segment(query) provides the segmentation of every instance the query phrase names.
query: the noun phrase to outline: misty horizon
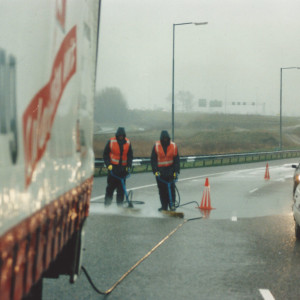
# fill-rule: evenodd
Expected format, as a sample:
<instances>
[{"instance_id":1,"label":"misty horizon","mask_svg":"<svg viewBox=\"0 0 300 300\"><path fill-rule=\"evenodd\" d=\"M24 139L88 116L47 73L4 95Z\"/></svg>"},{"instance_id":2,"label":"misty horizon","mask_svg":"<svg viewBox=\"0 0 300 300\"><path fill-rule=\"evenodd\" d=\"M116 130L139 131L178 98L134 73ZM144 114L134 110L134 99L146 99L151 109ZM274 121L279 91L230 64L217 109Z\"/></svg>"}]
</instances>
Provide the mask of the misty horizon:
<instances>
[{"instance_id":1,"label":"misty horizon","mask_svg":"<svg viewBox=\"0 0 300 300\"><path fill-rule=\"evenodd\" d=\"M100 91L106 87L118 87L124 95L130 109L152 109L157 108L168 109L168 99L171 95L172 83L172 34L173 24L185 22L209 22L204 26L175 26L175 85L175 94L181 91L191 92L195 101L199 99L216 100L226 103L241 101L265 104L266 114L279 114L280 76L280 68L300 66L300 41L297 37L300 26L298 15L300 8L300 2L293 0L282 1L260 0L248 0L242 1L224 0L221 5L217 0L160 1L114 0L102 2L96 90ZM282 87L283 115L296 115L299 108L300 80L300 70L283 70Z\"/></svg>"}]
</instances>

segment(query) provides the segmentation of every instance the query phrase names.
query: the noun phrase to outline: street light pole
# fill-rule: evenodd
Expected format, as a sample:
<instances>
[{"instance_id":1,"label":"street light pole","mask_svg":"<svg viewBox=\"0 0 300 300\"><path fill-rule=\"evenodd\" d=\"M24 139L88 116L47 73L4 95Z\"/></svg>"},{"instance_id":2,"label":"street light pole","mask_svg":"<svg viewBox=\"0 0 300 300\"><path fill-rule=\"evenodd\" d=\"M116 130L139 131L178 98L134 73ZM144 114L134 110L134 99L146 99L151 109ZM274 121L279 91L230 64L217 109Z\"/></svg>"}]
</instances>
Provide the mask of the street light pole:
<instances>
[{"instance_id":1,"label":"street light pole","mask_svg":"<svg viewBox=\"0 0 300 300\"><path fill-rule=\"evenodd\" d=\"M281 152L282 149L282 71L285 69L300 69L300 67L282 67L284 68L280 68L280 142L279 146Z\"/></svg>"},{"instance_id":2,"label":"street light pole","mask_svg":"<svg viewBox=\"0 0 300 300\"><path fill-rule=\"evenodd\" d=\"M205 25L209 23L207 22L197 22L199 23L193 22L188 22L186 23L181 23L173 24L173 50L172 69L172 141L174 141L174 113L175 109L174 102L174 80L175 62L175 26L184 25L188 25L192 24L197 25Z\"/></svg>"}]
</instances>

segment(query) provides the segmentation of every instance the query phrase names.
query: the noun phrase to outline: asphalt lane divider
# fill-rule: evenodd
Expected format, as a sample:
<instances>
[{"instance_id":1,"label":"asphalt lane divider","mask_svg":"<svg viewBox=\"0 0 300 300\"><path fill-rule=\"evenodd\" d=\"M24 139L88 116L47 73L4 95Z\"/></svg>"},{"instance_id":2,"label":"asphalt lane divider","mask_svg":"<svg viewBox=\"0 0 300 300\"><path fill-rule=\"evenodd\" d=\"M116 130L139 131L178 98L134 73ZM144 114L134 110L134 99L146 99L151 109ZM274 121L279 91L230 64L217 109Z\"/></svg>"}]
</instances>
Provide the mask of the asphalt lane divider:
<instances>
[{"instance_id":1,"label":"asphalt lane divider","mask_svg":"<svg viewBox=\"0 0 300 300\"><path fill-rule=\"evenodd\" d=\"M181 223L166 236L157 244L143 257L138 261L123 275L120 278L116 283L114 283L112 287L105 291L102 291L97 288L93 282L85 267L81 267L93 289L98 293L103 295L107 295L111 293L130 273L146 259L160 246L171 236L180 228L189 221L197 220L202 219L202 217L198 217L196 218L186 219Z\"/></svg>"}]
</instances>

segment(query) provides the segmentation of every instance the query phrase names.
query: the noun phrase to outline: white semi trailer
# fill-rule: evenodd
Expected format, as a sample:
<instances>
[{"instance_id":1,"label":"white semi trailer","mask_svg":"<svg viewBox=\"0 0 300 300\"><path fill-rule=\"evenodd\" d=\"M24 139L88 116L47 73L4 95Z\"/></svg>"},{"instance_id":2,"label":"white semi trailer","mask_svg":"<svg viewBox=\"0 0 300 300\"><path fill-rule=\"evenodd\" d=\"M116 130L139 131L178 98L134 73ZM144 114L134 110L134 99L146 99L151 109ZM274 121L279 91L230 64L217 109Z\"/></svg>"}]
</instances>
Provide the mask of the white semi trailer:
<instances>
[{"instance_id":1,"label":"white semi trailer","mask_svg":"<svg viewBox=\"0 0 300 300\"><path fill-rule=\"evenodd\" d=\"M40 0L22 1L0 0L0 7L0 300L38 299L42 297L42 277L57 277L61 274L68 274L72 283L79 273L83 231L84 224L89 212L89 204L93 180L94 157L92 145L93 127L93 113L97 52L101 0Z\"/></svg>"}]
</instances>

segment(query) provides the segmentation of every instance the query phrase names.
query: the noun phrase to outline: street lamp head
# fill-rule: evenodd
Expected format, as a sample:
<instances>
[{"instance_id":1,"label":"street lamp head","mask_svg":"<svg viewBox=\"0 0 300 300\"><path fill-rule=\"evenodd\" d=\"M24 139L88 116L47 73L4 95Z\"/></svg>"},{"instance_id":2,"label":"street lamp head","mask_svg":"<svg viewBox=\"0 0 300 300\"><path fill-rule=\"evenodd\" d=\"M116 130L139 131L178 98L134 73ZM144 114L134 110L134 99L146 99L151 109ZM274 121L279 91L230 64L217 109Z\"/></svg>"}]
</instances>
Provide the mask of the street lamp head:
<instances>
[{"instance_id":1,"label":"street lamp head","mask_svg":"<svg viewBox=\"0 0 300 300\"><path fill-rule=\"evenodd\" d=\"M207 22L193 22L194 25L206 25L209 23Z\"/></svg>"},{"instance_id":2,"label":"street lamp head","mask_svg":"<svg viewBox=\"0 0 300 300\"><path fill-rule=\"evenodd\" d=\"M192 24L197 25L205 25L209 23L207 22L187 22L183 23L179 23L173 24L173 51L172 76L172 141L174 141L174 106L175 108L174 101L174 73L175 65L174 61L175 61L174 57L175 49L175 27L181 25L188 25Z\"/></svg>"}]
</instances>

